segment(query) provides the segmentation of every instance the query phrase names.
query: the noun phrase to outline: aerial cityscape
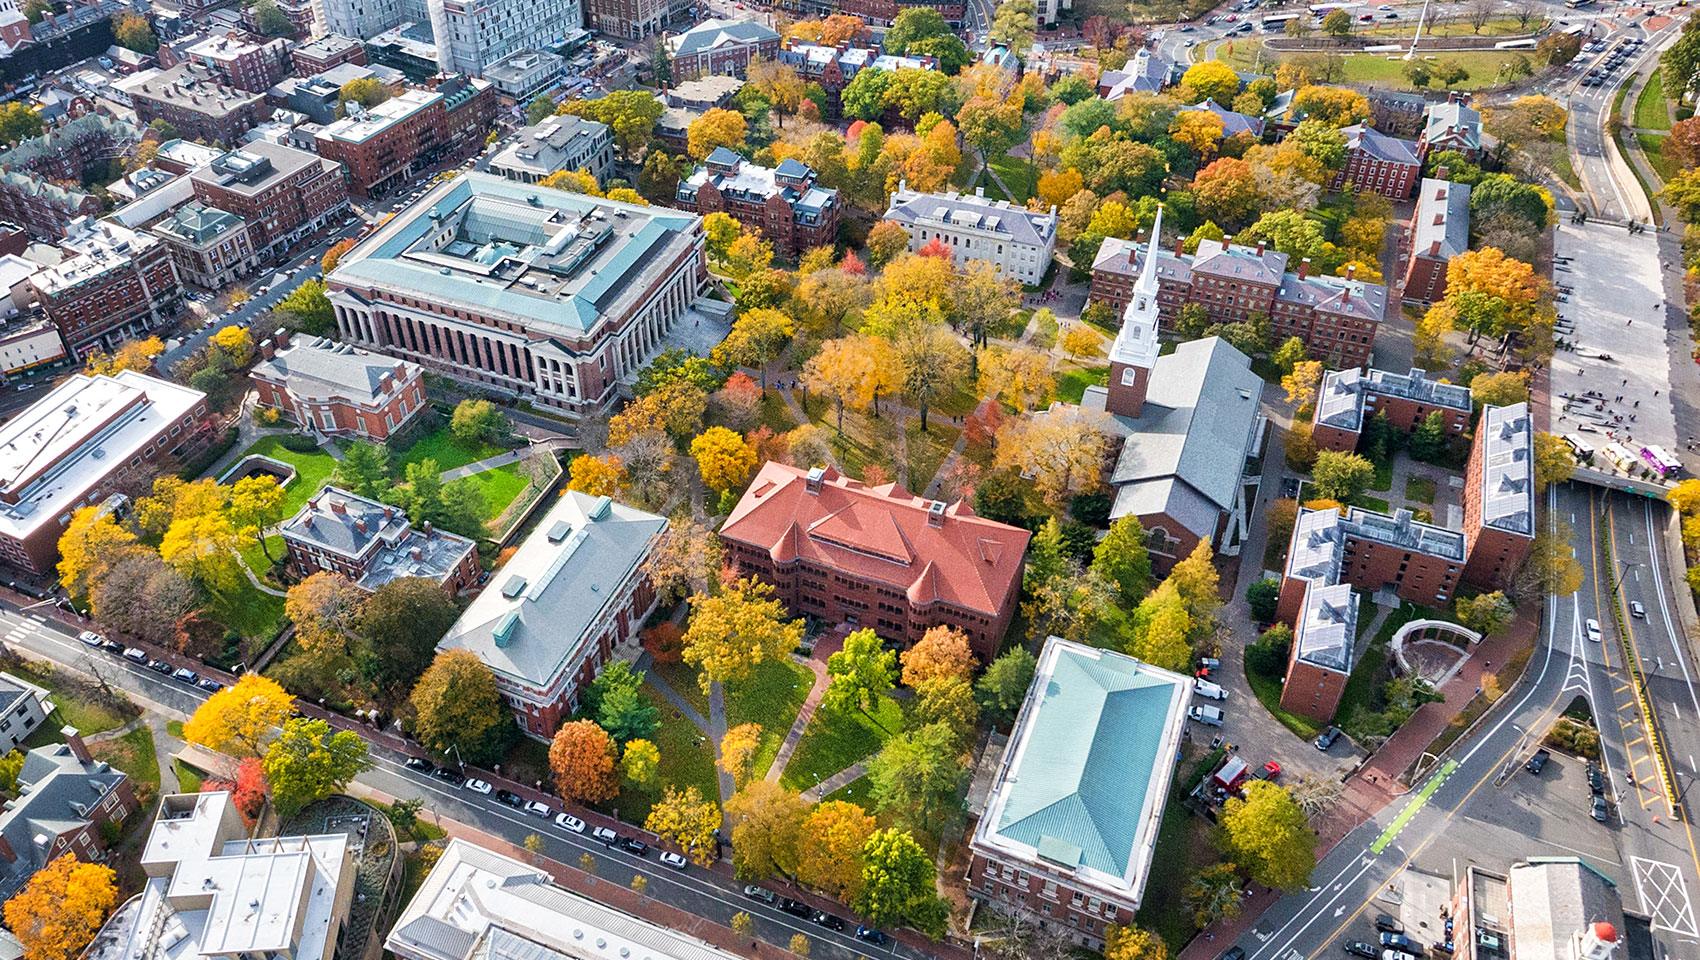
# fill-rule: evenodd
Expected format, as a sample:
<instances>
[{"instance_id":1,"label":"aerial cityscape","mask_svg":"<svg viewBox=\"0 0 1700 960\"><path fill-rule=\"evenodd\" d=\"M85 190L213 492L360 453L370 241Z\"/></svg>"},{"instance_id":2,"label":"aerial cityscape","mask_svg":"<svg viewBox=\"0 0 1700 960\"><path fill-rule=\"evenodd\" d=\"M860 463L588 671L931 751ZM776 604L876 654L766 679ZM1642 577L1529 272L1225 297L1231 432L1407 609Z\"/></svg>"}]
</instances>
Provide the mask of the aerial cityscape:
<instances>
[{"instance_id":1,"label":"aerial cityscape","mask_svg":"<svg viewBox=\"0 0 1700 960\"><path fill-rule=\"evenodd\" d=\"M1700 777L1700 478L1687 475L1700 420L1700 27L1685 0L0 0L0 960L1312 960L1700 960L1700 847L1688 792Z\"/></svg>"}]
</instances>

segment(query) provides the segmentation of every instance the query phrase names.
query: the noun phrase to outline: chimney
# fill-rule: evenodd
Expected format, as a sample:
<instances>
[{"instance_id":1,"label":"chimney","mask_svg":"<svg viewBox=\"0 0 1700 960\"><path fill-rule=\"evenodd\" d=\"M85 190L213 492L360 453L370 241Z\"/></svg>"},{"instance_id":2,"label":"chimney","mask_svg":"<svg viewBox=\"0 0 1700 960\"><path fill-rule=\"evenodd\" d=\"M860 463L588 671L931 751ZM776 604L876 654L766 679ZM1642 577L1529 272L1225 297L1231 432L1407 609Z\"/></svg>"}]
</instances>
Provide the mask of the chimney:
<instances>
[{"instance_id":1,"label":"chimney","mask_svg":"<svg viewBox=\"0 0 1700 960\"><path fill-rule=\"evenodd\" d=\"M78 728L67 724L60 731L72 753L77 757L80 762L87 764L92 762L92 758Z\"/></svg>"},{"instance_id":2,"label":"chimney","mask_svg":"<svg viewBox=\"0 0 1700 960\"><path fill-rule=\"evenodd\" d=\"M1445 166L1436 167L1435 174L1435 178L1441 180L1449 180L1449 168Z\"/></svg>"},{"instance_id":3,"label":"chimney","mask_svg":"<svg viewBox=\"0 0 1700 960\"><path fill-rule=\"evenodd\" d=\"M805 481L805 488L809 494L818 496L821 490L824 478L824 467L813 467L808 471Z\"/></svg>"},{"instance_id":4,"label":"chimney","mask_svg":"<svg viewBox=\"0 0 1700 960\"><path fill-rule=\"evenodd\" d=\"M283 328L279 328L275 331L273 339L278 350L280 350L288 346L289 340L289 332Z\"/></svg>"},{"instance_id":5,"label":"chimney","mask_svg":"<svg viewBox=\"0 0 1700 960\"><path fill-rule=\"evenodd\" d=\"M347 511L347 505L344 501L333 499L330 503L330 508L333 513L339 515L346 515Z\"/></svg>"},{"instance_id":6,"label":"chimney","mask_svg":"<svg viewBox=\"0 0 1700 960\"><path fill-rule=\"evenodd\" d=\"M1442 241L1436 240L1431 242L1431 244L1428 256L1432 258L1438 258L1440 254L1441 242Z\"/></svg>"},{"instance_id":7,"label":"chimney","mask_svg":"<svg viewBox=\"0 0 1700 960\"><path fill-rule=\"evenodd\" d=\"M361 533L367 533L367 524L365 518L356 518L355 523L356 529Z\"/></svg>"},{"instance_id":8,"label":"chimney","mask_svg":"<svg viewBox=\"0 0 1700 960\"><path fill-rule=\"evenodd\" d=\"M16 863L18 859L17 853L6 838L0 834L0 857L9 863Z\"/></svg>"},{"instance_id":9,"label":"chimney","mask_svg":"<svg viewBox=\"0 0 1700 960\"><path fill-rule=\"evenodd\" d=\"M275 354L275 349L272 342L269 339L261 342L260 347L260 351L263 359L270 360L274 358Z\"/></svg>"},{"instance_id":10,"label":"chimney","mask_svg":"<svg viewBox=\"0 0 1700 960\"><path fill-rule=\"evenodd\" d=\"M1310 263L1310 259L1306 257L1301 259L1298 269L1298 278L1303 281L1308 275Z\"/></svg>"},{"instance_id":11,"label":"chimney","mask_svg":"<svg viewBox=\"0 0 1700 960\"><path fill-rule=\"evenodd\" d=\"M1257 256L1261 257L1265 254L1266 248L1266 241L1259 240L1256 249Z\"/></svg>"},{"instance_id":12,"label":"chimney","mask_svg":"<svg viewBox=\"0 0 1700 960\"><path fill-rule=\"evenodd\" d=\"M1175 245L1175 253L1177 257L1184 257L1185 253L1184 249L1186 238L1184 237L1177 237Z\"/></svg>"},{"instance_id":13,"label":"chimney","mask_svg":"<svg viewBox=\"0 0 1700 960\"><path fill-rule=\"evenodd\" d=\"M422 531L429 539L435 535L431 521L427 520L422 521Z\"/></svg>"},{"instance_id":14,"label":"chimney","mask_svg":"<svg viewBox=\"0 0 1700 960\"><path fill-rule=\"evenodd\" d=\"M1354 279L1355 272L1356 268L1355 264L1348 264L1346 270L1345 278L1348 280Z\"/></svg>"},{"instance_id":15,"label":"chimney","mask_svg":"<svg viewBox=\"0 0 1700 960\"><path fill-rule=\"evenodd\" d=\"M942 528L946 517L946 504L942 501L934 500L929 504L927 522L929 527Z\"/></svg>"},{"instance_id":16,"label":"chimney","mask_svg":"<svg viewBox=\"0 0 1700 960\"><path fill-rule=\"evenodd\" d=\"M383 517L386 522L393 519L393 507L386 505L383 508Z\"/></svg>"},{"instance_id":17,"label":"chimney","mask_svg":"<svg viewBox=\"0 0 1700 960\"><path fill-rule=\"evenodd\" d=\"M984 197L984 187L978 185L975 189L975 197L983 199Z\"/></svg>"},{"instance_id":18,"label":"chimney","mask_svg":"<svg viewBox=\"0 0 1700 960\"><path fill-rule=\"evenodd\" d=\"M420 561L423 560L424 554L423 548L418 546L412 546L409 552L411 558L416 561Z\"/></svg>"}]
</instances>

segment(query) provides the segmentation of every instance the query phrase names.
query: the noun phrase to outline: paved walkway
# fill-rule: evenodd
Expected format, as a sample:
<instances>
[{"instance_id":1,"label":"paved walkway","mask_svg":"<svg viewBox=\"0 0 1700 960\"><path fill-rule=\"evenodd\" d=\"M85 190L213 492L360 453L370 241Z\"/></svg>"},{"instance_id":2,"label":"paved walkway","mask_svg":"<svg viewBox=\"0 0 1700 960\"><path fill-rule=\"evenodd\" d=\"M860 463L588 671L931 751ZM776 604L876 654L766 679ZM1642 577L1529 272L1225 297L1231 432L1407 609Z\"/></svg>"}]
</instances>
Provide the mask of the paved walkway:
<instances>
[{"instance_id":1,"label":"paved walkway","mask_svg":"<svg viewBox=\"0 0 1700 960\"><path fill-rule=\"evenodd\" d=\"M777 784L825 693L829 683L824 661L831 651L821 654L821 647L830 641L823 640L808 659L794 658L814 674L813 684L792 725L780 747L764 779ZM842 639L835 634L835 639L831 640L833 651L842 647Z\"/></svg>"},{"instance_id":2,"label":"paved walkway","mask_svg":"<svg viewBox=\"0 0 1700 960\"><path fill-rule=\"evenodd\" d=\"M725 736L727 729L723 686L717 682L712 684L709 697L710 713L708 719L709 727L706 732L714 755L717 783L720 795L723 814L723 825L729 829L730 823L724 812L725 803L737 792L735 778L721 767L721 750L720 745Z\"/></svg>"},{"instance_id":3,"label":"paved walkway","mask_svg":"<svg viewBox=\"0 0 1700 960\"><path fill-rule=\"evenodd\" d=\"M649 655L645 652L634 665L634 669L646 672L646 679L656 687L658 691L705 735L710 735L710 722L687 700L675 690L655 671L647 669L647 659Z\"/></svg>"},{"instance_id":4,"label":"paved walkway","mask_svg":"<svg viewBox=\"0 0 1700 960\"><path fill-rule=\"evenodd\" d=\"M867 773L867 762L859 762L805 790L800 794L803 799L812 803L816 802L855 781Z\"/></svg>"}]
</instances>

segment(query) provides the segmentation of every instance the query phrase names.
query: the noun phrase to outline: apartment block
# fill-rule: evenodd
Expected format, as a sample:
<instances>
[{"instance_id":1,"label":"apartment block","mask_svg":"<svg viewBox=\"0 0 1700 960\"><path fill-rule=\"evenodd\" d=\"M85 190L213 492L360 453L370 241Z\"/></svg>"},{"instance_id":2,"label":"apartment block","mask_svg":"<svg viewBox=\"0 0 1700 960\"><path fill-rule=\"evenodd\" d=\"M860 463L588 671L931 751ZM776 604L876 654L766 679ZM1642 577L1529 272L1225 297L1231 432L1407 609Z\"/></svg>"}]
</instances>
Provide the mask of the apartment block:
<instances>
[{"instance_id":1,"label":"apartment block","mask_svg":"<svg viewBox=\"0 0 1700 960\"><path fill-rule=\"evenodd\" d=\"M630 204L517 183L488 174L469 173L437 185L362 240L326 280L342 340L418 363L427 369L576 416L599 413L613 404L620 379L632 377L663 347L666 336L706 290L705 238L700 218L681 211Z\"/></svg>"},{"instance_id":2,"label":"apartment block","mask_svg":"<svg viewBox=\"0 0 1700 960\"><path fill-rule=\"evenodd\" d=\"M315 493L299 511L277 527L288 553L287 565L292 575L301 579L320 571L340 574L369 592L397 579L417 577L433 580L452 596L474 585L481 572L474 540L434 528L428 520L416 528L401 509L328 484Z\"/></svg>"},{"instance_id":3,"label":"apartment block","mask_svg":"<svg viewBox=\"0 0 1700 960\"><path fill-rule=\"evenodd\" d=\"M956 193L922 193L908 189L902 181L882 219L901 225L909 234L909 251L917 252L936 241L951 250L953 266L960 271L972 260L993 264L1000 273L1023 284L1036 285L1043 279L1054 257L1058 221L1054 208L1048 213L1033 212L1004 200L990 202L979 188L973 196Z\"/></svg>"},{"instance_id":4,"label":"apartment block","mask_svg":"<svg viewBox=\"0 0 1700 960\"><path fill-rule=\"evenodd\" d=\"M1411 224L1412 246L1403 291L1404 299L1428 306L1445 297L1447 286L1447 272L1451 259L1469 250L1471 186L1465 184L1426 178L1422 181L1418 202Z\"/></svg>"},{"instance_id":5,"label":"apartment block","mask_svg":"<svg viewBox=\"0 0 1700 960\"><path fill-rule=\"evenodd\" d=\"M671 6L668 0L584 0L585 22L590 29L607 36L628 39L641 39L658 34L671 19Z\"/></svg>"},{"instance_id":6,"label":"apartment block","mask_svg":"<svg viewBox=\"0 0 1700 960\"><path fill-rule=\"evenodd\" d=\"M123 341L141 336L167 324L182 306L183 290L170 250L160 238L128 228L112 220L93 221L81 219L71 222L61 246L66 256L60 263L30 277L45 313L59 330L69 350L80 358L93 348L111 349Z\"/></svg>"},{"instance_id":7,"label":"apartment block","mask_svg":"<svg viewBox=\"0 0 1700 960\"><path fill-rule=\"evenodd\" d=\"M1533 423L1526 402L1504 407L1485 407L1479 421L1465 475L1464 527L1469 549L1469 561L1464 571L1464 580L1485 590L1502 588L1518 571L1531 550L1535 531L1535 485L1533 467Z\"/></svg>"},{"instance_id":8,"label":"apartment block","mask_svg":"<svg viewBox=\"0 0 1700 960\"><path fill-rule=\"evenodd\" d=\"M421 367L324 338L293 338L281 330L275 337L264 340L260 347L262 358L250 372L261 407L278 410L303 429L382 444L428 408Z\"/></svg>"},{"instance_id":9,"label":"apartment block","mask_svg":"<svg viewBox=\"0 0 1700 960\"><path fill-rule=\"evenodd\" d=\"M676 205L700 215L723 211L746 226L759 230L763 239L772 242L777 256L793 261L811 246L831 246L836 240L842 204L837 189L818 186L814 170L794 158L786 158L775 169L752 164L727 148L717 148L691 176L678 184Z\"/></svg>"},{"instance_id":10,"label":"apartment block","mask_svg":"<svg viewBox=\"0 0 1700 960\"><path fill-rule=\"evenodd\" d=\"M367 55L363 44L358 38L332 33L327 33L294 47L289 53L296 75L309 76L323 72L342 64L367 65Z\"/></svg>"},{"instance_id":11,"label":"apartment block","mask_svg":"<svg viewBox=\"0 0 1700 960\"><path fill-rule=\"evenodd\" d=\"M119 83L130 95L139 121L146 125L157 119L167 121L177 128L182 137L229 145L240 143L244 134L270 117L274 109L265 101L264 86L255 92L228 85L222 75L196 62L192 61L152 74L140 73Z\"/></svg>"},{"instance_id":12,"label":"apartment block","mask_svg":"<svg viewBox=\"0 0 1700 960\"><path fill-rule=\"evenodd\" d=\"M932 626L947 625L965 631L977 656L986 663L996 655L1017 605L1028 531L976 516L966 502L947 503L916 496L893 484L871 487L829 468L806 470L775 462L765 463L719 531L727 565L772 585L793 616L812 616L829 623L845 622L874 629L881 637L913 644Z\"/></svg>"},{"instance_id":13,"label":"apartment block","mask_svg":"<svg viewBox=\"0 0 1700 960\"><path fill-rule=\"evenodd\" d=\"M1332 189L1338 190L1349 183L1357 190L1374 192L1396 201L1408 199L1421 176L1421 151L1418 143L1386 135L1366 125L1358 124L1341 129L1347 140L1346 164L1332 182Z\"/></svg>"},{"instance_id":14,"label":"apartment block","mask_svg":"<svg viewBox=\"0 0 1700 960\"><path fill-rule=\"evenodd\" d=\"M401 0L321 0L324 27L330 34L368 41L408 20Z\"/></svg>"},{"instance_id":15,"label":"apartment block","mask_svg":"<svg viewBox=\"0 0 1700 960\"><path fill-rule=\"evenodd\" d=\"M359 197L382 197L394 186L442 156L450 149L445 130L446 114L442 96L429 90L410 90L370 108L351 109L347 116L319 130L315 135L319 156L342 164L348 169L350 192Z\"/></svg>"},{"instance_id":16,"label":"apartment block","mask_svg":"<svg viewBox=\"0 0 1700 960\"><path fill-rule=\"evenodd\" d=\"M1371 417L1385 413L1389 426L1409 436L1433 413L1441 413L1448 435L1463 436L1468 430L1473 410L1472 396L1469 388L1431 379L1423 370L1414 367L1407 375L1374 369L1364 372L1354 368L1326 372L1319 388L1313 422L1313 438L1319 450L1354 452Z\"/></svg>"},{"instance_id":17,"label":"apartment block","mask_svg":"<svg viewBox=\"0 0 1700 960\"><path fill-rule=\"evenodd\" d=\"M605 184L614 162L614 147L611 131L606 124L569 115L547 116L540 124L522 129L514 141L491 159L489 166L491 172L521 183L537 183L556 172L584 170L592 175L599 184Z\"/></svg>"},{"instance_id":18,"label":"apartment block","mask_svg":"<svg viewBox=\"0 0 1700 960\"><path fill-rule=\"evenodd\" d=\"M151 226L151 230L164 241L177 265L179 275L184 281L209 290L215 290L252 273L259 262L246 223L234 214L196 201L185 204Z\"/></svg>"},{"instance_id":19,"label":"apartment block","mask_svg":"<svg viewBox=\"0 0 1700 960\"><path fill-rule=\"evenodd\" d=\"M347 213L349 201L344 171L334 160L258 139L221 156L189 175L196 197L204 203L234 214L243 219L256 255L262 259L282 254L291 244Z\"/></svg>"},{"instance_id":20,"label":"apartment block","mask_svg":"<svg viewBox=\"0 0 1700 960\"><path fill-rule=\"evenodd\" d=\"M569 34L584 24L584 11L579 0L429 0L427 6L441 72L482 78L487 67L517 52L528 50L545 50L560 47Z\"/></svg>"},{"instance_id":21,"label":"apartment block","mask_svg":"<svg viewBox=\"0 0 1700 960\"><path fill-rule=\"evenodd\" d=\"M188 47L185 53L188 59L213 71L229 85L244 91L263 93L283 76L290 64L289 41L280 38L262 42L254 42L235 35L209 37Z\"/></svg>"}]
</instances>

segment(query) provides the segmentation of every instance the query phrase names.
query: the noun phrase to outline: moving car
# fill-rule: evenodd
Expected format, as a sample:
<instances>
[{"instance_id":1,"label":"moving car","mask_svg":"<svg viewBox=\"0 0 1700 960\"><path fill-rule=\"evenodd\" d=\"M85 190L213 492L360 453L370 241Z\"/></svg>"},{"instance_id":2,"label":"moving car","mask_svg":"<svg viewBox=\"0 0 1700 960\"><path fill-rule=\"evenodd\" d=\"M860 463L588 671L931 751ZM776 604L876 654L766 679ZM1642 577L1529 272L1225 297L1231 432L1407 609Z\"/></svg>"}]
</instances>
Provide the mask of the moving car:
<instances>
[{"instance_id":1,"label":"moving car","mask_svg":"<svg viewBox=\"0 0 1700 960\"><path fill-rule=\"evenodd\" d=\"M494 788L491 784L480 779L473 778L465 781L463 785L467 789L482 795L488 795L492 793Z\"/></svg>"},{"instance_id":2,"label":"moving car","mask_svg":"<svg viewBox=\"0 0 1700 960\"><path fill-rule=\"evenodd\" d=\"M1219 685L1204 679L1196 679L1194 685L1194 694L1212 700L1225 700L1227 696L1227 691Z\"/></svg>"},{"instance_id":3,"label":"moving car","mask_svg":"<svg viewBox=\"0 0 1700 960\"><path fill-rule=\"evenodd\" d=\"M1631 616L1637 619L1646 619L1646 612L1644 606L1638 601L1630 601L1629 608Z\"/></svg>"},{"instance_id":4,"label":"moving car","mask_svg":"<svg viewBox=\"0 0 1700 960\"><path fill-rule=\"evenodd\" d=\"M438 779L455 786L460 786L465 784L467 778L454 769L446 767L441 767L434 771L432 775Z\"/></svg>"},{"instance_id":5,"label":"moving car","mask_svg":"<svg viewBox=\"0 0 1700 960\"><path fill-rule=\"evenodd\" d=\"M599 826L592 829L592 837L607 845L611 845L620 838L614 830L608 828Z\"/></svg>"},{"instance_id":6,"label":"moving car","mask_svg":"<svg viewBox=\"0 0 1700 960\"><path fill-rule=\"evenodd\" d=\"M620 837L618 843L621 848L628 852L641 857L647 855L649 848L646 843L634 837Z\"/></svg>"},{"instance_id":7,"label":"moving car","mask_svg":"<svg viewBox=\"0 0 1700 960\"><path fill-rule=\"evenodd\" d=\"M405 767L411 770L425 774L431 774L435 769L435 764L422 758L414 757L409 757L404 763Z\"/></svg>"},{"instance_id":8,"label":"moving car","mask_svg":"<svg viewBox=\"0 0 1700 960\"><path fill-rule=\"evenodd\" d=\"M523 807L524 803L523 798L516 794L505 789L497 789L494 794L496 800L504 804L517 809Z\"/></svg>"},{"instance_id":9,"label":"moving car","mask_svg":"<svg viewBox=\"0 0 1700 960\"><path fill-rule=\"evenodd\" d=\"M658 856L658 860L663 864L677 870L684 871L688 866L688 861L682 855L668 851L663 851Z\"/></svg>"},{"instance_id":10,"label":"moving car","mask_svg":"<svg viewBox=\"0 0 1700 960\"><path fill-rule=\"evenodd\" d=\"M883 946L889 939L883 932L873 928L859 925L856 929L855 936L863 941Z\"/></svg>"},{"instance_id":11,"label":"moving car","mask_svg":"<svg viewBox=\"0 0 1700 960\"><path fill-rule=\"evenodd\" d=\"M1376 946L1362 941L1351 941L1343 944L1344 951L1348 954L1375 960L1379 957L1379 951Z\"/></svg>"},{"instance_id":12,"label":"moving car","mask_svg":"<svg viewBox=\"0 0 1700 960\"><path fill-rule=\"evenodd\" d=\"M820 926L836 931L843 931L847 927L845 921L840 918L825 912L817 910L812 914L811 921Z\"/></svg>"},{"instance_id":13,"label":"moving car","mask_svg":"<svg viewBox=\"0 0 1700 960\"><path fill-rule=\"evenodd\" d=\"M133 647L129 647L123 651L122 656L127 659L137 663L141 663L145 664L149 659L145 651L139 648Z\"/></svg>"},{"instance_id":14,"label":"moving car","mask_svg":"<svg viewBox=\"0 0 1700 960\"><path fill-rule=\"evenodd\" d=\"M1223 724L1225 717L1223 711L1216 707L1202 706L1194 706L1189 709L1189 716L1194 720L1206 725L1219 727Z\"/></svg>"},{"instance_id":15,"label":"moving car","mask_svg":"<svg viewBox=\"0 0 1700 960\"><path fill-rule=\"evenodd\" d=\"M582 820L566 813L561 813L554 818L557 825L569 831L582 834L586 828L586 823Z\"/></svg>"},{"instance_id":16,"label":"moving car","mask_svg":"<svg viewBox=\"0 0 1700 960\"><path fill-rule=\"evenodd\" d=\"M101 647L105 639L100 634L86 630L79 633L78 638L79 641L91 647Z\"/></svg>"},{"instance_id":17,"label":"moving car","mask_svg":"<svg viewBox=\"0 0 1700 960\"><path fill-rule=\"evenodd\" d=\"M1603 796L1596 795L1591 798L1591 815L1594 820L1604 823L1608 818L1607 804Z\"/></svg>"},{"instance_id":18,"label":"moving car","mask_svg":"<svg viewBox=\"0 0 1700 960\"><path fill-rule=\"evenodd\" d=\"M1526 762L1525 767L1528 772L1539 776L1551 755L1549 751L1543 748L1539 750Z\"/></svg>"},{"instance_id":19,"label":"moving car","mask_svg":"<svg viewBox=\"0 0 1700 960\"><path fill-rule=\"evenodd\" d=\"M1336 726L1329 726L1314 742L1315 748L1320 751L1327 751L1339 737L1341 732Z\"/></svg>"},{"instance_id":20,"label":"moving car","mask_svg":"<svg viewBox=\"0 0 1700 960\"><path fill-rule=\"evenodd\" d=\"M193 685L197 683L200 678L198 674L187 668L178 668L171 674L172 678L184 683Z\"/></svg>"},{"instance_id":21,"label":"moving car","mask_svg":"<svg viewBox=\"0 0 1700 960\"><path fill-rule=\"evenodd\" d=\"M1600 625L1596 619L1590 618L1585 619L1585 631L1588 640L1594 642L1601 642L1602 636Z\"/></svg>"},{"instance_id":22,"label":"moving car","mask_svg":"<svg viewBox=\"0 0 1700 960\"><path fill-rule=\"evenodd\" d=\"M529 801L524 804L524 810L529 813L546 818L553 817L554 811L546 804L539 801Z\"/></svg>"}]
</instances>

